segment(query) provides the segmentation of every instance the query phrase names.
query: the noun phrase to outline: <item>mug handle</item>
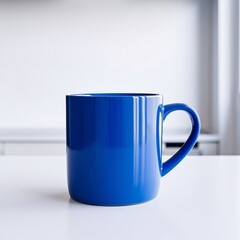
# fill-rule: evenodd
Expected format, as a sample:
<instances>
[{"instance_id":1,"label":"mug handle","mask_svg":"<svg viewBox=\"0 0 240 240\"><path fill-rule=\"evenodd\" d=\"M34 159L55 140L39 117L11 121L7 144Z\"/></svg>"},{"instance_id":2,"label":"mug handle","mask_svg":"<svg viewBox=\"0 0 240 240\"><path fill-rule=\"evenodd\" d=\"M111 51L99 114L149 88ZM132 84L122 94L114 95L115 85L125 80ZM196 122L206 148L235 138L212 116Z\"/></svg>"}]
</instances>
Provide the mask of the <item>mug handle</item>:
<instances>
[{"instance_id":1,"label":"mug handle","mask_svg":"<svg viewBox=\"0 0 240 240\"><path fill-rule=\"evenodd\" d=\"M169 172L178 164L180 163L182 159L186 156L191 149L192 149L196 142L200 131L200 119L196 111L190 107L185 104L179 103L175 103L173 104L164 105L163 114L163 121L165 120L168 115L169 114L174 111L178 111L179 110L187 112L191 120L192 124L192 129L190 134L188 138L182 147L171 157L161 165L161 172L160 170L161 176L165 175ZM158 146L159 146L159 115L160 113L158 111L158 126L157 130L158 140ZM159 147L158 148L158 154L160 158L160 151Z\"/></svg>"}]
</instances>

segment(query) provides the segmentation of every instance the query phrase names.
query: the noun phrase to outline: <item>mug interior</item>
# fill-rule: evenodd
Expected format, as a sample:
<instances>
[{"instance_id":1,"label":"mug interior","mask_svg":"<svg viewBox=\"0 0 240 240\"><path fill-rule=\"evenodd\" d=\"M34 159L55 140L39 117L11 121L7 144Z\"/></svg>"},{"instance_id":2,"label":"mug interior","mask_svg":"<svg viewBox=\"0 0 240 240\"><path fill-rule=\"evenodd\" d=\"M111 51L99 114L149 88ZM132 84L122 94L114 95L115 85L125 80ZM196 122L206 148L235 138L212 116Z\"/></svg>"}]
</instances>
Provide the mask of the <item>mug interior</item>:
<instances>
[{"instance_id":1,"label":"mug interior","mask_svg":"<svg viewBox=\"0 0 240 240\"><path fill-rule=\"evenodd\" d=\"M94 97L154 97L154 96L158 97L161 96L159 97L163 96L158 94L152 93L88 93L84 94L72 94L68 96L81 96L85 97L83 96Z\"/></svg>"}]
</instances>

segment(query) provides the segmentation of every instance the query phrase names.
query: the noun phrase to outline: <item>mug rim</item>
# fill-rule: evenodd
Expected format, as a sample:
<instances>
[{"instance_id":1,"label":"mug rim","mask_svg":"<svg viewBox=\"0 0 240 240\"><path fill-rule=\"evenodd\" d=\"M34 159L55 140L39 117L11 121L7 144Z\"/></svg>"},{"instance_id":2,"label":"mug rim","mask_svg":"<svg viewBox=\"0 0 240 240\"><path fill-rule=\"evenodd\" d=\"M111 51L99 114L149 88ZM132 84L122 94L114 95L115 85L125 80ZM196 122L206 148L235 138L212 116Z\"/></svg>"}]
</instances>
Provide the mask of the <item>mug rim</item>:
<instances>
[{"instance_id":1,"label":"mug rim","mask_svg":"<svg viewBox=\"0 0 240 240\"><path fill-rule=\"evenodd\" d=\"M163 95L155 93L141 93L135 92L137 93L87 93L71 94L65 95L68 97L110 97L128 97L161 97L159 98L163 99Z\"/></svg>"}]
</instances>

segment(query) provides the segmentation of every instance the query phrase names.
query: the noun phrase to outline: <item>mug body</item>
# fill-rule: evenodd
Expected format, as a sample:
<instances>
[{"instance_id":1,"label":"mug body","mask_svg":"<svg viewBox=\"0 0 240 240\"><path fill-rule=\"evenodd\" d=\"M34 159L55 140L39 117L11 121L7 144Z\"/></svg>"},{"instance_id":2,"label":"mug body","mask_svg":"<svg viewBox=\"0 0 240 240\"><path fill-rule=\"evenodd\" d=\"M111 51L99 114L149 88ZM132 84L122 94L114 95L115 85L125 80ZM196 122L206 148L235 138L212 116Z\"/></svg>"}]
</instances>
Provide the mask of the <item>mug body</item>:
<instances>
[{"instance_id":1,"label":"mug body","mask_svg":"<svg viewBox=\"0 0 240 240\"><path fill-rule=\"evenodd\" d=\"M158 194L160 181L161 152L162 138L162 126L163 96L156 94L77 94L66 96L67 118L67 164L68 186L70 195L73 200L84 203L98 205L126 205L139 203L151 200Z\"/></svg>"}]
</instances>

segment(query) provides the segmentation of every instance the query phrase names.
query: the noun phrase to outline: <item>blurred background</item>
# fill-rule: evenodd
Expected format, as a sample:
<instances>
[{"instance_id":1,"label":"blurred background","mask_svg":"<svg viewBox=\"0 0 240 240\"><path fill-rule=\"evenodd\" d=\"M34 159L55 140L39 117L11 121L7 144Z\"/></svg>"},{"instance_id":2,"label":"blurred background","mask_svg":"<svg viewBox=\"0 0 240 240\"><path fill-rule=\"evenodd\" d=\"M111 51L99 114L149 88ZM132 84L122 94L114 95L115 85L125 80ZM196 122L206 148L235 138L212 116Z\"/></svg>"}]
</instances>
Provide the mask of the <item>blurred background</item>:
<instances>
[{"instance_id":1,"label":"blurred background","mask_svg":"<svg viewBox=\"0 0 240 240\"><path fill-rule=\"evenodd\" d=\"M148 92L164 94L164 103L182 102L190 105L198 111L202 124L201 135L191 154L240 154L240 120L239 53L239 29L238 18L239 8L238 1L212 0L48 0L0 0L0 155L48 155L65 154L65 95L74 93L97 92ZM191 122L186 114L179 112L169 115L164 124L164 154L172 154L183 144L189 133Z\"/></svg>"}]
</instances>

